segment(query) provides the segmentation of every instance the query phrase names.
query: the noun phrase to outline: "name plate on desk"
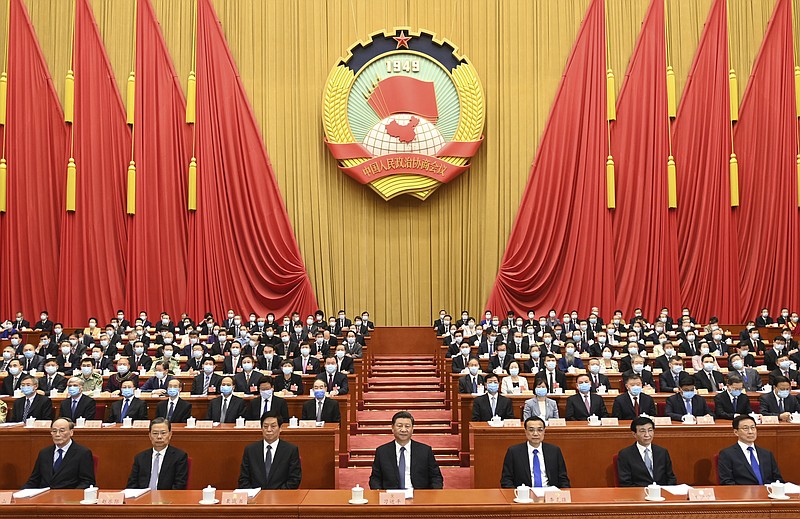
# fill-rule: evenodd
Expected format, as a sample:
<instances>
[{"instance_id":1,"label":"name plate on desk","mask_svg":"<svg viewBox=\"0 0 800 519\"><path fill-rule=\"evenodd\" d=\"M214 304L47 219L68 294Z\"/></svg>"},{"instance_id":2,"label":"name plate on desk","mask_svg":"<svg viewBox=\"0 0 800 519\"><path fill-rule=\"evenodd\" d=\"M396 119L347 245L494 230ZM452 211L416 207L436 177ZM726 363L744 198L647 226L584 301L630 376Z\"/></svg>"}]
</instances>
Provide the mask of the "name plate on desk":
<instances>
[{"instance_id":1,"label":"name plate on desk","mask_svg":"<svg viewBox=\"0 0 800 519\"><path fill-rule=\"evenodd\" d=\"M248 495L243 492L223 492L221 499L221 504L228 505L246 505L248 502Z\"/></svg>"},{"instance_id":2,"label":"name plate on desk","mask_svg":"<svg viewBox=\"0 0 800 519\"><path fill-rule=\"evenodd\" d=\"M383 492L379 494L379 505L405 505L405 492L401 490L402 491L391 491Z\"/></svg>"},{"instance_id":3,"label":"name plate on desk","mask_svg":"<svg viewBox=\"0 0 800 519\"><path fill-rule=\"evenodd\" d=\"M779 417L777 416L766 416L762 415L762 424L779 424Z\"/></svg>"},{"instance_id":4,"label":"name plate on desk","mask_svg":"<svg viewBox=\"0 0 800 519\"><path fill-rule=\"evenodd\" d=\"M124 492L98 492L97 504L102 505L124 505Z\"/></svg>"},{"instance_id":5,"label":"name plate on desk","mask_svg":"<svg viewBox=\"0 0 800 519\"><path fill-rule=\"evenodd\" d=\"M213 421L209 420L197 420L196 423L195 427L198 429L212 429L213 427Z\"/></svg>"},{"instance_id":6,"label":"name plate on desk","mask_svg":"<svg viewBox=\"0 0 800 519\"><path fill-rule=\"evenodd\" d=\"M134 420L132 423L132 428L137 429L148 429L150 424L150 420Z\"/></svg>"},{"instance_id":7,"label":"name plate on desk","mask_svg":"<svg viewBox=\"0 0 800 519\"><path fill-rule=\"evenodd\" d=\"M102 428L102 423L104 423L100 420L86 420L84 423L84 428L86 428L97 429Z\"/></svg>"},{"instance_id":8,"label":"name plate on desk","mask_svg":"<svg viewBox=\"0 0 800 519\"><path fill-rule=\"evenodd\" d=\"M50 420L35 420L33 426L33 428L45 428L49 429L51 427L52 421Z\"/></svg>"},{"instance_id":9,"label":"name plate on desk","mask_svg":"<svg viewBox=\"0 0 800 519\"><path fill-rule=\"evenodd\" d=\"M696 420L697 424L707 425L711 425L715 424L714 417L710 415L706 415L704 416L700 416L696 417Z\"/></svg>"},{"instance_id":10,"label":"name plate on desk","mask_svg":"<svg viewBox=\"0 0 800 519\"><path fill-rule=\"evenodd\" d=\"M654 417L654 424L657 426L667 426L672 424L671 418L669 417Z\"/></svg>"},{"instance_id":11,"label":"name plate on desk","mask_svg":"<svg viewBox=\"0 0 800 519\"><path fill-rule=\"evenodd\" d=\"M601 418L601 426L618 426L619 424L618 418L614 417L610 417L612 418Z\"/></svg>"},{"instance_id":12,"label":"name plate on desk","mask_svg":"<svg viewBox=\"0 0 800 519\"><path fill-rule=\"evenodd\" d=\"M261 429L261 424L259 420L246 420L245 423L245 429Z\"/></svg>"},{"instance_id":13,"label":"name plate on desk","mask_svg":"<svg viewBox=\"0 0 800 519\"><path fill-rule=\"evenodd\" d=\"M317 423L316 420L300 420L299 423L299 427L302 428L315 428Z\"/></svg>"},{"instance_id":14,"label":"name plate on desk","mask_svg":"<svg viewBox=\"0 0 800 519\"><path fill-rule=\"evenodd\" d=\"M560 490L556 491L545 491L544 496L545 503L571 503L571 495L570 491L565 491Z\"/></svg>"},{"instance_id":15,"label":"name plate on desk","mask_svg":"<svg viewBox=\"0 0 800 519\"><path fill-rule=\"evenodd\" d=\"M709 394L708 389L700 388L698 388L696 392L697 392L698 395L707 395Z\"/></svg>"},{"instance_id":16,"label":"name plate on desk","mask_svg":"<svg viewBox=\"0 0 800 519\"><path fill-rule=\"evenodd\" d=\"M566 425L566 420L563 418L553 418L547 421L547 426L561 426L565 427Z\"/></svg>"},{"instance_id":17,"label":"name plate on desk","mask_svg":"<svg viewBox=\"0 0 800 519\"><path fill-rule=\"evenodd\" d=\"M713 488L691 488L688 493L688 497L689 501L715 501L715 496Z\"/></svg>"},{"instance_id":18,"label":"name plate on desk","mask_svg":"<svg viewBox=\"0 0 800 519\"><path fill-rule=\"evenodd\" d=\"M503 421L503 427L521 427L521 420L519 419L507 419Z\"/></svg>"},{"instance_id":19,"label":"name plate on desk","mask_svg":"<svg viewBox=\"0 0 800 519\"><path fill-rule=\"evenodd\" d=\"M0 492L0 505L7 504L11 504L12 500L13 492Z\"/></svg>"}]
</instances>

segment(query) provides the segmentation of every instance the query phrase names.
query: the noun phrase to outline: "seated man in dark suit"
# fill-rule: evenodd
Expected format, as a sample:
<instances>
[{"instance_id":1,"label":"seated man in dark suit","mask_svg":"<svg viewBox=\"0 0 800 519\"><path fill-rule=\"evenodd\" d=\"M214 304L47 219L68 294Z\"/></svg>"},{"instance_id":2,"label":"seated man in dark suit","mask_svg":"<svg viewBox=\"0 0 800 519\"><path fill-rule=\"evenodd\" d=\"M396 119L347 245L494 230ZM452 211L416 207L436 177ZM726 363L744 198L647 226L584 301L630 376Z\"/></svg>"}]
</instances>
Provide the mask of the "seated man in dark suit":
<instances>
[{"instance_id":1,"label":"seated man in dark suit","mask_svg":"<svg viewBox=\"0 0 800 519\"><path fill-rule=\"evenodd\" d=\"M778 416L780 421L789 422L791 418L791 414L795 412L800 412L800 403L795 396L791 395L791 385L788 379L778 375L774 380L774 390L771 392L760 397L760 413L765 416Z\"/></svg>"},{"instance_id":2,"label":"seated man in dark suit","mask_svg":"<svg viewBox=\"0 0 800 519\"><path fill-rule=\"evenodd\" d=\"M644 386L648 386L655 389L655 382L652 373L648 370L644 370L645 362L644 358L638 355L632 356L631 369L626 371L622 372L622 376L623 380L631 375L635 374L639 375Z\"/></svg>"},{"instance_id":3,"label":"seated man in dark suit","mask_svg":"<svg viewBox=\"0 0 800 519\"><path fill-rule=\"evenodd\" d=\"M122 382L120 393L123 398L111 404L111 410L108 418L105 422L112 423L123 423L124 418L128 417L132 420L148 420L148 408L146 402L138 398L134 397L135 386L133 380L126 380Z\"/></svg>"},{"instance_id":4,"label":"seated man in dark suit","mask_svg":"<svg viewBox=\"0 0 800 519\"><path fill-rule=\"evenodd\" d=\"M369 488L374 490L395 489L443 489L443 479L440 469L430 446L416 441L412 440L413 433L414 419L410 413L403 411L395 413L392 419L392 432L395 440L379 446L376 450L369 480ZM410 455L410 462L406 463Z\"/></svg>"},{"instance_id":5,"label":"seated man in dark suit","mask_svg":"<svg viewBox=\"0 0 800 519\"><path fill-rule=\"evenodd\" d=\"M650 416L656 416L656 408L654 400L649 395L642 393L642 380L640 376L634 373L628 377L625 381L626 392L619 395L614 399L612 410L612 416L622 420L632 420L643 414Z\"/></svg>"},{"instance_id":6,"label":"seated man in dark suit","mask_svg":"<svg viewBox=\"0 0 800 519\"><path fill-rule=\"evenodd\" d=\"M667 449L653 444L655 425L651 419L646 417L639 417L633 420L630 427L636 440L634 444L619 451L617 461L617 468L620 487L638 486L643 487L653 484L662 485L677 485L677 480L673 471L670 455Z\"/></svg>"},{"instance_id":7,"label":"seated man in dark suit","mask_svg":"<svg viewBox=\"0 0 800 519\"><path fill-rule=\"evenodd\" d=\"M19 385L23 376L20 360L15 358L8 362L7 373L2 382L2 394L9 395L13 395L15 390L19 388Z\"/></svg>"},{"instance_id":8,"label":"seated man in dark suit","mask_svg":"<svg viewBox=\"0 0 800 519\"><path fill-rule=\"evenodd\" d=\"M608 417L608 413L603 399L601 396L591 392L591 383L588 375L582 374L577 377L576 381L578 393L567 398L566 409L566 421L587 421L590 415L594 415L600 418Z\"/></svg>"},{"instance_id":9,"label":"seated man in dark suit","mask_svg":"<svg viewBox=\"0 0 800 519\"><path fill-rule=\"evenodd\" d=\"M340 372L338 370L337 362L335 357L327 357L324 361L324 372L319 373L316 378L318 380L322 380L326 385L326 390L330 396L334 396L347 394L349 391L349 387L347 375Z\"/></svg>"},{"instance_id":10,"label":"seated man in dark suit","mask_svg":"<svg viewBox=\"0 0 800 519\"><path fill-rule=\"evenodd\" d=\"M559 447L543 442L545 435L545 422L539 416L531 416L525 420L524 425L527 442L510 446L507 450L504 460L500 482L501 488L515 488L521 485L541 488L551 486L562 488L570 488L570 483L564 458Z\"/></svg>"},{"instance_id":11,"label":"seated man in dark suit","mask_svg":"<svg viewBox=\"0 0 800 519\"><path fill-rule=\"evenodd\" d=\"M213 357L207 357L203 360L202 367L202 372L194 377L192 384L191 395L209 395L213 396L219 394L219 387L222 377L214 372L216 365L215 361Z\"/></svg>"},{"instance_id":12,"label":"seated man in dark suit","mask_svg":"<svg viewBox=\"0 0 800 519\"><path fill-rule=\"evenodd\" d=\"M705 389L709 391L709 393L713 393L724 390L723 375L715 369L715 360L713 356L708 354L702 356L703 370L699 372L695 373L695 378L696 384L699 389Z\"/></svg>"},{"instance_id":13,"label":"seated man in dark suit","mask_svg":"<svg viewBox=\"0 0 800 519\"><path fill-rule=\"evenodd\" d=\"M152 449L148 449L136 455L126 488L160 490L186 490L188 475L188 457L185 452L170 445L171 437L171 423L163 418L156 418L150 423L149 432ZM158 467L157 472L153 475L152 470L154 466ZM157 456L157 461L152 460Z\"/></svg>"},{"instance_id":14,"label":"seated man in dark suit","mask_svg":"<svg viewBox=\"0 0 800 519\"><path fill-rule=\"evenodd\" d=\"M545 361L545 369L538 372L535 379L543 379L547 385L549 394L555 393L555 389L561 388L565 390L567 383L566 375L556 367L557 362L554 354L547 354Z\"/></svg>"},{"instance_id":15,"label":"seated man in dark suit","mask_svg":"<svg viewBox=\"0 0 800 519\"><path fill-rule=\"evenodd\" d=\"M52 403L50 399L46 396L37 393L38 381L35 377L28 375L23 375L20 382L19 388L22 392L23 396L15 401L12 414L9 418L8 422L24 422L29 418L33 418L39 420L52 420L53 416Z\"/></svg>"},{"instance_id":16,"label":"seated man in dark suit","mask_svg":"<svg viewBox=\"0 0 800 519\"><path fill-rule=\"evenodd\" d=\"M169 365L165 362L156 362L154 365L154 376L150 378L142 385L141 390L143 392L151 392L153 396L160 396L165 394L169 383L174 377L169 371Z\"/></svg>"},{"instance_id":17,"label":"seated man in dark suit","mask_svg":"<svg viewBox=\"0 0 800 519\"><path fill-rule=\"evenodd\" d=\"M72 441L74 422L67 418L59 418L51 424L51 434L54 445L45 448L40 451L30 476L23 488L79 489L84 489L95 485L95 478L92 452L85 447Z\"/></svg>"},{"instance_id":18,"label":"seated man in dark suit","mask_svg":"<svg viewBox=\"0 0 800 519\"><path fill-rule=\"evenodd\" d=\"M670 365L671 360L677 356L677 354L673 343L669 341L663 345L665 353L662 355L655 358L653 365L653 369L657 368L662 370L662 373L670 371L671 363Z\"/></svg>"},{"instance_id":19,"label":"seated man in dark suit","mask_svg":"<svg viewBox=\"0 0 800 519\"><path fill-rule=\"evenodd\" d=\"M468 373L459 379L459 394L473 394L478 392L478 387L485 387L485 381L484 376L480 374L480 364L477 358L473 358L469 360L468 369Z\"/></svg>"},{"instance_id":20,"label":"seated man in dark suit","mask_svg":"<svg viewBox=\"0 0 800 519\"><path fill-rule=\"evenodd\" d=\"M282 420L281 416L273 411L269 411L261 419L263 439L247 446L243 453L238 482L238 488L286 489L298 489L302 476L301 462L297 446L280 439Z\"/></svg>"},{"instance_id":21,"label":"seated man in dark suit","mask_svg":"<svg viewBox=\"0 0 800 519\"><path fill-rule=\"evenodd\" d=\"M681 387L690 375L684 371L683 358L676 356L670 358L668 369L660 374L660 392L666 392L678 393L681 391Z\"/></svg>"},{"instance_id":22,"label":"seated man in dark suit","mask_svg":"<svg viewBox=\"0 0 800 519\"><path fill-rule=\"evenodd\" d=\"M738 439L737 443L719 452L717 471L721 485L762 485L778 481L784 481L772 452L766 449L756 446L757 430L755 421L750 415L738 415L732 422L734 432Z\"/></svg>"},{"instance_id":23,"label":"seated man in dark suit","mask_svg":"<svg viewBox=\"0 0 800 519\"><path fill-rule=\"evenodd\" d=\"M267 413L271 411L281 416L283 423L289 422L289 416L287 403L284 399L274 395L273 380L271 376L265 376L260 380L259 387L259 397L251 400L249 405L249 409L247 418L250 420L259 420Z\"/></svg>"},{"instance_id":24,"label":"seated man in dark suit","mask_svg":"<svg viewBox=\"0 0 800 519\"><path fill-rule=\"evenodd\" d=\"M674 421L682 421L686 415L696 416L710 416L711 412L704 398L695 392L695 381L693 376L687 374L687 377L681 381L680 393L674 394L667 398L665 414Z\"/></svg>"},{"instance_id":25,"label":"seated man in dark suit","mask_svg":"<svg viewBox=\"0 0 800 519\"><path fill-rule=\"evenodd\" d=\"M770 372L768 380L769 384L773 386L775 385L775 380L779 377L785 378L789 381L792 388L796 388L798 384L798 371L791 369L791 362L789 358L786 354L782 354L777 360L777 366L774 370Z\"/></svg>"},{"instance_id":26,"label":"seated man in dark suit","mask_svg":"<svg viewBox=\"0 0 800 519\"><path fill-rule=\"evenodd\" d=\"M157 405L156 410L156 417L160 417L165 418L172 423L185 423L192 413L192 404L180 398L180 393L182 385L179 379L173 378L168 384L166 391L168 398Z\"/></svg>"},{"instance_id":27,"label":"seated man in dark suit","mask_svg":"<svg viewBox=\"0 0 800 519\"><path fill-rule=\"evenodd\" d=\"M219 423L235 423L237 418L243 417L246 411L245 402L242 398L233 395L234 384L231 376L225 376L220 383L220 395L209 402L206 416L206 420Z\"/></svg>"},{"instance_id":28,"label":"seated man in dark suit","mask_svg":"<svg viewBox=\"0 0 800 519\"><path fill-rule=\"evenodd\" d=\"M77 418L81 417L87 420L94 420L96 413L96 402L91 398L83 394L84 381L84 377L73 377L68 380L67 387L69 398L63 400L60 406L60 411L59 416L69 418L75 422Z\"/></svg>"},{"instance_id":29,"label":"seated man in dark suit","mask_svg":"<svg viewBox=\"0 0 800 519\"><path fill-rule=\"evenodd\" d=\"M242 371L233 376L235 392L241 392L248 395L257 394L258 390L258 385L263 375L259 371L254 371L255 363L253 356L249 355L244 355L242 361Z\"/></svg>"},{"instance_id":30,"label":"seated man in dark suit","mask_svg":"<svg viewBox=\"0 0 800 519\"><path fill-rule=\"evenodd\" d=\"M258 367L264 375L271 374L276 375L280 373L281 357L276 353L273 344L266 344L263 348L263 355L259 356L258 361Z\"/></svg>"},{"instance_id":31,"label":"seated man in dark suit","mask_svg":"<svg viewBox=\"0 0 800 519\"><path fill-rule=\"evenodd\" d=\"M499 380L496 374L491 373L486 376L486 394L476 397L473 401L472 422L490 421L495 415L503 419L513 419L514 415L512 402L509 398L499 394Z\"/></svg>"},{"instance_id":32,"label":"seated man in dark suit","mask_svg":"<svg viewBox=\"0 0 800 519\"><path fill-rule=\"evenodd\" d=\"M340 423L341 418L339 402L331 398L326 397L326 384L323 380L317 379L313 382L314 399L308 401L303 404L301 418L303 420L316 420L317 422L334 423Z\"/></svg>"},{"instance_id":33,"label":"seated man in dark suit","mask_svg":"<svg viewBox=\"0 0 800 519\"><path fill-rule=\"evenodd\" d=\"M43 355L37 355L33 344L25 344L22 349L23 357L19 360L22 364L22 372L33 375L39 372L43 371L43 364L45 359Z\"/></svg>"},{"instance_id":34,"label":"seated man in dark suit","mask_svg":"<svg viewBox=\"0 0 800 519\"><path fill-rule=\"evenodd\" d=\"M320 371L320 362L317 358L310 356L310 347L305 343L300 344L300 356L294 359L293 364L294 371L304 374L310 374L317 375Z\"/></svg>"},{"instance_id":35,"label":"seated man in dark suit","mask_svg":"<svg viewBox=\"0 0 800 519\"><path fill-rule=\"evenodd\" d=\"M509 353L507 344L501 343L497 345L497 354L489 358L488 372L497 373L508 373L509 366L514 359L512 354Z\"/></svg>"},{"instance_id":36,"label":"seated man in dark suit","mask_svg":"<svg viewBox=\"0 0 800 519\"><path fill-rule=\"evenodd\" d=\"M608 377L604 374L600 373L600 369L601 367L599 359L593 358L588 361L588 373L590 380L592 393L596 393L601 386L607 391L610 387L610 383Z\"/></svg>"},{"instance_id":37,"label":"seated man in dark suit","mask_svg":"<svg viewBox=\"0 0 800 519\"><path fill-rule=\"evenodd\" d=\"M335 348L334 356L336 360L338 370L342 373L345 374L355 373L355 368L353 358L352 356L346 356L345 346L339 343Z\"/></svg>"},{"instance_id":38,"label":"seated man in dark suit","mask_svg":"<svg viewBox=\"0 0 800 519\"><path fill-rule=\"evenodd\" d=\"M465 373L470 360L477 357L472 354L470 345L462 344L459 353L451 357L451 373Z\"/></svg>"},{"instance_id":39,"label":"seated man in dark suit","mask_svg":"<svg viewBox=\"0 0 800 519\"><path fill-rule=\"evenodd\" d=\"M727 390L717 393L714 398L715 408L715 418L720 419L732 420L739 415L752 413L751 405L746 393L743 393L743 382L739 376L734 374L727 375Z\"/></svg>"}]
</instances>

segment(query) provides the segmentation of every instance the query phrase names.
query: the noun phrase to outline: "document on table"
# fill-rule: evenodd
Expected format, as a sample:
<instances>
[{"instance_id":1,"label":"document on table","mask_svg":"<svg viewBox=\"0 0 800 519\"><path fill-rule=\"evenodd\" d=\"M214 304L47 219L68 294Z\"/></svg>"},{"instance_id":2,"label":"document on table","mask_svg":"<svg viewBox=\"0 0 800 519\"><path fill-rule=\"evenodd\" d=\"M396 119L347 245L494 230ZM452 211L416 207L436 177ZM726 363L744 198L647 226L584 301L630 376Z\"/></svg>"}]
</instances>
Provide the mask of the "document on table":
<instances>
[{"instance_id":1,"label":"document on table","mask_svg":"<svg viewBox=\"0 0 800 519\"><path fill-rule=\"evenodd\" d=\"M125 499L135 499L141 496L150 491L150 488L136 489L127 488L123 490Z\"/></svg>"},{"instance_id":2,"label":"document on table","mask_svg":"<svg viewBox=\"0 0 800 519\"><path fill-rule=\"evenodd\" d=\"M51 487L47 487L43 488L24 489L14 493L13 496L15 499L24 498L30 498L48 491Z\"/></svg>"},{"instance_id":3,"label":"document on table","mask_svg":"<svg viewBox=\"0 0 800 519\"><path fill-rule=\"evenodd\" d=\"M793 483L787 482L785 484L785 490L787 494L799 494L800 492L800 486L797 485Z\"/></svg>"},{"instance_id":4,"label":"document on table","mask_svg":"<svg viewBox=\"0 0 800 519\"><path fill-rule=\"evenodd\" d=\"M554 486L550 486L546 487L538 487L530 488L537 497L544 497L545 492L552 491L559 491L560 489Z\"/></svg>"},{"instance_id":5,"label":"document on table","mask_svg":"<svg viewBox=\"0 0 800 519\"><path fill-rule=\"evenodd\" d=\"M236 489L232 492L237 493L246 493L248 497L248 499L252 499L257 496L261 489L259 486L258 488L246 489Z\"/></svg>"},{"instance_id":6,"label":"document on table","mask_svg":"<svg viewBox=\"0 0 800 519\"><path fill-rule=\"evenodd\" d=\"M679 485L665 485L661 487L661 488L670 493L674 495L688 495L688 492L693 488L691 486L684 484Z\"/></svg>"}]
</instances>

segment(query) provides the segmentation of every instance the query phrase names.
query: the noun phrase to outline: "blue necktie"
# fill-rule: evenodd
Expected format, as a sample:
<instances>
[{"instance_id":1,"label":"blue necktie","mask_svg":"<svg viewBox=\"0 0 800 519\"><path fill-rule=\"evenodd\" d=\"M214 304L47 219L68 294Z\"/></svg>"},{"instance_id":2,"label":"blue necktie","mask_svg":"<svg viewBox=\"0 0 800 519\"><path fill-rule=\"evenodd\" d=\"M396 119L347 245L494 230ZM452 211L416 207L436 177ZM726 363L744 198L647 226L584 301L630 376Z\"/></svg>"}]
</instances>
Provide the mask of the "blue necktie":
<instances>
[{"instance_id":1,"label":"blue necktie","mask_svg":"<svg viewBox=\"0 0 800 519\"><path fill-rule=\"evenodd\" d=\"M473 388L472 392L475 393L477 393L477 378L475 377L473 377L473 385L472 383Z\"/></svg>"},{"instance_id":2,"label":"blue necktie","mask_svg":"<svg viewBox=\"0 0 800 519\"><path fill-rule=\"evenodd\" d=\"M170 402L169 407L168 413L167 415L167 419L171 421L172 420L172 416L174 411L174 407L175 407L173 402Z\"/></svg>"},{"instance_id":3,"label":"blue necktie","mask_svg":"<svg viewBox=\"0 0 800 519\"><path fill-rule=\"evenodd\" d=\"M129 406L129 399L125 399L122 409L120 417L120 423L122 423L127 414Z\"/></svg>"},{"instance_id":4,"label":"blue necktie","mask_svg":"<svg viewBox=\"0 0 800 519\"><path fill-rule=\"evenodd\" d=\"M57 471L61 464L63 460L63 449L60 448L56 451L58 452L58 456L53 465L53 470L54 474Z\"/></svg>"},{"instance_id":5,"label":"blue necktie","mask_svg":"<svg viewBox=\"0 0 800 519\"><path fill-rule=\"evenodd\" d=\"M538 453L538 449L534 449L533 452L532 470L533 472L533 486L541 488L542 486L541 468L540 467Z\"/></svg>"},{"instance_id":6,"label":"blue necktie","mask_svg":"<svg viewBox=\"0 0 800 519\"><path fill-rule=\"evenodd\" d=\"M405 478L406 468L405 447L403 446L400 450L399 463L398 461L399 483L399 489L405 489Z\"/></svg>"},{"instance_id":7,"label":"blue necktie","mask_svg":"<svg viewBox=\"0 0 800 519\"><path fill-rule=\"evenodd\" d=\"M747 449L750 453L750 463L759 485L763 485L763 481L758 461L755 456L754 447L751 446Z\"/></svg>"},{"instance_id":8,"label":"blue necktie","mask_svg":"<svg viewBox=\"0 0 800 519\"><path fill-rule=\"evenodd\" d=\"M687 399L685 400L686 414L688 415L692 415L692 408L691 399Z\"/></svg>"},{"instance_id":9,"label":"blue necktie","mask_svg":"<svg viewBox=\"0 0 800 519\"><path fill-rule=\"evenodd\" d=\"M737 403L738 397L734 396L733 399L733 413L736 414L737 412Z\"/></svg>"},{"instance_id":10,"label":"blue necktie","mask_svg":"<svg viewBox=\"0 0 800 519\"><path fill-rule=\"evenodd\" d=\"M73 399L71 403L71 413L73 421L76 418L75 415L77 404L77 400Z\"/></svg>"}]
</instances>

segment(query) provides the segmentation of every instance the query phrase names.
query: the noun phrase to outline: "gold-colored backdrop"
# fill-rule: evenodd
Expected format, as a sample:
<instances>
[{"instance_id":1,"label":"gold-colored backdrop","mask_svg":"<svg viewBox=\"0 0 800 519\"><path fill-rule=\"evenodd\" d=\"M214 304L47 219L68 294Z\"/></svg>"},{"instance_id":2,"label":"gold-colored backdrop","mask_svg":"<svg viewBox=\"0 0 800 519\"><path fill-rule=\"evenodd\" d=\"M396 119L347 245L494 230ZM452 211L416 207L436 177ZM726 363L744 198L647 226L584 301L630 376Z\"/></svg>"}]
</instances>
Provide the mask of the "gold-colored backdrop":
<instances>
[{"instance_id":1,"label":"gold-colored backdrop","mask_svg":"<svg viewBox=\"0 0 800 519\"><path fill-rule=\"evenodd\" d=\"M320 306L330 312L345 308L350 315L367 308L381 325L427 325L441 307L459 314L462 308L481 314L493 284L560 78L589 0L213 0L261 129ZM429 29L453 42L470 58L480 74L486 97L485 141L470 170L423 202L405 197L385 202L369 189L340 174L322 142L321 93L330 68L352 43L375 31L397 26ZM69 63L69 11L72 0L25 0L60 97L63 101L64 75ZM731 61L739 76L741 96L776 0L730 0ZM90 0L119 85L123 87L132 66L133 0ZM683 88L712 0L667 0L673 61L679 93ZM607 0L610 62L620 88L649 0ZM185 85L191 62L191 13L194 0L152 0L176 68Z\"/></svg>"}]
</instances>

